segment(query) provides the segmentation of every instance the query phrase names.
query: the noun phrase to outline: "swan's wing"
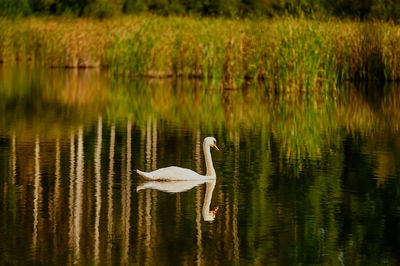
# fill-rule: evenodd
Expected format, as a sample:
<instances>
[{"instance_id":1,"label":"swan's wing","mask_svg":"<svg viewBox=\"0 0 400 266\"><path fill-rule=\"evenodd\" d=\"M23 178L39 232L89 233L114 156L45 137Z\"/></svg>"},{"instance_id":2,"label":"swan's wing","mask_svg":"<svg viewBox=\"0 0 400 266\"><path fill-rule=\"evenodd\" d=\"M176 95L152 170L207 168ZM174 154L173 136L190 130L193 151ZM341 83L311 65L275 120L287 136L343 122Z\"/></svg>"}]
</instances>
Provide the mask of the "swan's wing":
<instances>
[{"instance_id":1,"label":"swan's wing","mask_svg":"<svg viewBox=\"0 0 400 266\"><path fill-rule=\"evenodd\" d=\"M200 175L197 173L189 169L173 166L171 167L161 168L157 170L150 172L142 172L138 170L137 171L140 175L148 179L155 180L203 180L208 178L205 176Z\"/></svg>"},{"instance_id":2,"label":"swan's wing","mask_svg":"<svg viewBox=\"0 0 400 266\"><path fill-rule=\"evenodd\" d=\"M207 181L199 180L194 180L192 181L150 181L142 183L137 187L137 191L139 191L145 189L153 189L165 192L172 193L183 192L191 189L196 186L197 186L206 182Z\"/></svg>"}]
</instances>

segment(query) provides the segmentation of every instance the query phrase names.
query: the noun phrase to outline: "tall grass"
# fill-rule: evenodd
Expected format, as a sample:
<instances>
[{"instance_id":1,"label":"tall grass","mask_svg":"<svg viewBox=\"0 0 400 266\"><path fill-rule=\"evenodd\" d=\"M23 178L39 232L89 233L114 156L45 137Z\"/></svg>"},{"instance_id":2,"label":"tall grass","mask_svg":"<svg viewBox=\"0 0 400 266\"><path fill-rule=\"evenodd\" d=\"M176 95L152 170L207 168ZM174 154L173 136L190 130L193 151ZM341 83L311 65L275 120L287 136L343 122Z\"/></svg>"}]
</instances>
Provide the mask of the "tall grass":
<instances>
[{"instance_id":1,"label":"tall grass","mask_svg":"<svg viewBox=\"0 0 400 266\"><path fill-rule=\"evenodd\" d=\"M255 80L262 79L273 89L279 91L333 89L339 80L400 80L400 32L394 24L381 22L357 22L334 20L326 21L286 18L270 20L239 20L220 18L164 17L152 16L136 16L108 20L52 18L0 19L0 62L32 62L53 67L107 67L116 75L158 77L179 76L200 78L217 86L222 84L226 87L239 87L244 80Z\"/></svg>"}]
</instances>

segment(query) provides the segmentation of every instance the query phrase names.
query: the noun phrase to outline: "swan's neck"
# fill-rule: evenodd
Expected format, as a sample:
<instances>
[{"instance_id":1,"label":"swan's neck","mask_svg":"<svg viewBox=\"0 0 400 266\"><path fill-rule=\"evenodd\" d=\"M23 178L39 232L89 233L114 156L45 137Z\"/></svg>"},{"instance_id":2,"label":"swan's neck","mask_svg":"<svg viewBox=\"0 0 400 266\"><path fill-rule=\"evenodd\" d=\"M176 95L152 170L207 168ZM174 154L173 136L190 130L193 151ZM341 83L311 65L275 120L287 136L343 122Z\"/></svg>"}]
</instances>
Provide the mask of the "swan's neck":
<instances>
[{"instance_id":1,"label":"swan's neck","mask_svg":"<svg viewBox=\"0 0 400 266\"><path fill-rule=\"evenodd\" d=\"M214 168L213 165L210 149L210 146L205 144L203 144L204 156L205 156L206 172L206 176L216 177L216 173Z\"/></svg>"},{"instance_id":2,"label":"swan's neck","mask_svg":"<svg viewBox=\"0 0 400 266\"><path fill-rule=\"evenodd\" d=\"M211 210L210 212L210 207L212 196L213 191L216 183L214 179L213 181L207 182L206 183L206 190L203 204L202 211L203 219L207 221L214 220L214 216L213 215Z\"/></svg>"}]
</instances>

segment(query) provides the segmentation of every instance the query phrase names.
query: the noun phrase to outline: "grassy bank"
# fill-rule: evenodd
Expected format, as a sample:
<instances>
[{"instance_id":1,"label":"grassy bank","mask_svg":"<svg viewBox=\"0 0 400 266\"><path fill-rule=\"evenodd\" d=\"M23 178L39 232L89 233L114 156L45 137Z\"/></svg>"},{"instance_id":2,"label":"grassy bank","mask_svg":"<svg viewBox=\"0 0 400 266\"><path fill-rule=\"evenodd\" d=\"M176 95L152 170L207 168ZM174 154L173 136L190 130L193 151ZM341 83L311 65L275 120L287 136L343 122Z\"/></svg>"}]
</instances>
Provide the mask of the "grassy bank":
<instances>
[{"instance_id":1,"label":"grassy bank","mask_svg":"<svg viewBox=\"0 0 400 266\"><path fill-rule=\"evenodd\" d=\"M115 75L160 77L171 76L198 77L207 82L228 87L239 87L244 79L256 80L261 79L268 83L270 88L281 91L296 90L333 89L339 80L400 80L400 32L394 24L379 22L348 22L336 20L322 22L302 19L256 20L243 20L178 17L137 16L106 20L46 18L8 19L0 19L0 61L5 63L14 62L33 62L52 67L108 67Z\"/></svg>"}]
</instances>

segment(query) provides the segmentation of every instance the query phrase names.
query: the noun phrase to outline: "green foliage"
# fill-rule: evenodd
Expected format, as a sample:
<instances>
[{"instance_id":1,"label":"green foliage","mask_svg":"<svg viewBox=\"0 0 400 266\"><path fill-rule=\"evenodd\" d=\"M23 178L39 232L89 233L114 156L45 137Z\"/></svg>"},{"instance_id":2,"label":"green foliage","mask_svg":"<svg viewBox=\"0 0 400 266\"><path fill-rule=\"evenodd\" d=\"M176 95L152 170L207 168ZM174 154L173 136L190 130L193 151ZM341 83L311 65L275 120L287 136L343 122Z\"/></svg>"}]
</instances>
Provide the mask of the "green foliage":
<instances>
[{"instance_id":1,"label":"green foliage","mask_svg":"<svg viewBox=\"0 0 400 266\"><path fill-rule=\"evenodd\" d=\"M374 18L387 20L392 19L396 20L400 19L400 5L399 1L393 0L379 0L375 1L371 0L366 1L362 0L340 0L336 1L320 0L286 0L282 1L276 0L203 0L199 1L193 0L150 0L148 1L140 0L25 0L2 0L0 4L0 15L7 16L38 14L46 14L57 15L61 14L71 16L86 16L102 18L116 15L124 13L133 13L150 12L162 15L170 15L174 14L187 15L191 15L195 14L204 16L251 17L265 16L270 17L288 15L296 17L304 17L312 18L316 16L323 17L327 15L343 17L348 17L366 19Z\"/></svg>"},{"instance_id":2,"label":"green foliage","mask_svg":"<svg viewBox=\"0 0 400 266\"><path fill-rule=\"evenodd\" d=\"M12 17L20 15L27 16L25 15L30 15L32 12L32 8L29 0L4 0L0 1L0 16L10 16Z\"/></svg>"},{"instance_id":3,"label":"green foliage","mask_svg":"<svg viewBox=\"0 0 400 266\"><path fill-rule=\"evenodd\" d=\"M123 12L126 13L137 13L142 12L146 10L146 6L145 1L141 0L125 0L123 4Z\"/></svg>"},{"instance_id":4,"label":"green foliage","mask_svg":"<svg viewBox=\"0 0 400 266\"><path fill-rule=\"evenodd\" d=\"M117 14L120 14L122 10L122 4L118 2L120 1L104 0L99 0L95 1L90 1L88 5L85 7L84 11L84 15L89 16L93 16L99 18L106 18L111 17Z\"/></svg>"},{"instance_id":5,"label":"green foliage","mask_svg":"<svg viewBox=\"0 0 400 266\"><path fill-rule=\"evenodd\" d=\"M0 19L0 62L32 62L53 67L108 67L115 76L180 77L191 77L200 78L216 87L240 88L244 80L251 81L263 80L271 90L280 91L334 90L339 81L352 80L400 80L400 35L395 25L391 23L375 22L347 22L332 20L324 22L299 18L243 20L220 18L163 17L146 15L119 19L107 19L103 21L88 19L51 19L35 18L10 20L6 18ZM95 16L105 17L114 15L110 7L106 12ZM115 5L115 10L124 7Z\"/></svg>"}]
</instances>

